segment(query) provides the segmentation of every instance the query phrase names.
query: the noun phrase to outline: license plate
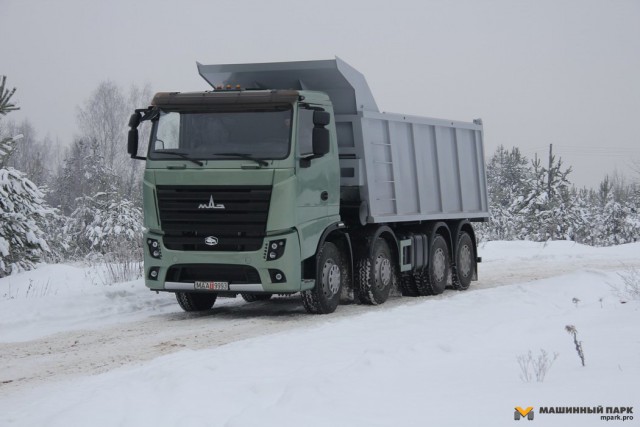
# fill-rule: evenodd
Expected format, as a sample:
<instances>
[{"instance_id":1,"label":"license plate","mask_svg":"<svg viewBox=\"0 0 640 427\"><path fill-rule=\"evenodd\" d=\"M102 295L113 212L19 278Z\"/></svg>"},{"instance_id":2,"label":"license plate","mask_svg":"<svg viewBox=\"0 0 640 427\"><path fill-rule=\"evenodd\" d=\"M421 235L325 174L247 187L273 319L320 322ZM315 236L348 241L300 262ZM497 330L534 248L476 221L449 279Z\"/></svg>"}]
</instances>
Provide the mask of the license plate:
<instances>
[{"instance_id":1,"label":"license plate","mask_svg":"<svg viewBox=\"0 0 640 427\"><path fill-rule=\"evenodd\" d=\"M200 290L221 291L225 291L229 290L229 286L228 282L212 281L196 281L194 285L195 290Z\"/></svg>"}]
</instances>

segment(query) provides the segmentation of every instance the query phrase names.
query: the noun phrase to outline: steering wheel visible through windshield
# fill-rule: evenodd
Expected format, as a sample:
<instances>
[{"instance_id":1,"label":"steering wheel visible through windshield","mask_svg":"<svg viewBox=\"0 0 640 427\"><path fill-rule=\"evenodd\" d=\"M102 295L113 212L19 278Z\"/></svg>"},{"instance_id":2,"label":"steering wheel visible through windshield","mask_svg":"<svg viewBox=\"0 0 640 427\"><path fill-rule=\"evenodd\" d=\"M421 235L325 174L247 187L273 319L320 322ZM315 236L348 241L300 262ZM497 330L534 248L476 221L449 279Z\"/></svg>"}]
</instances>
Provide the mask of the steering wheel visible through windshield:
<instances>
[{"instance_id":1,"label":"steering wheel visible through windshield","mask_svg":"<svg viewBox=\"0 0 640 427\"><path fill-rule=\"evenodd\" d=\"M250 156L259 159L283 159L288 156L290 147L292 110L291 105L266 109L258 109L231 111L185 112L161 111L159 117L154 123L149 152L149 159L176 159L171 153L180 153L194 159L208 160L219 159L229 160L229 156L215 153L231 153Z\"/></svg>"}]
</instances>

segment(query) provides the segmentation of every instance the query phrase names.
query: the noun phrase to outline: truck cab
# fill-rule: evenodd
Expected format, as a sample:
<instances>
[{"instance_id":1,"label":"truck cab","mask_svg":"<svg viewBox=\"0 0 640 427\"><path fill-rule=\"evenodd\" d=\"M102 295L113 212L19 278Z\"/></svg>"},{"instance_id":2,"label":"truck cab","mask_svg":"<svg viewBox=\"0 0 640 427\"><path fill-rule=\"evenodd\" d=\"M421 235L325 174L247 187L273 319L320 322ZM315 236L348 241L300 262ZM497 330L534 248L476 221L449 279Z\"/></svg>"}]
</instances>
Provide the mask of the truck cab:
<instances>
[{"instance_id":1,"label":"truck cab","mask_svg":"<svg viewBox=\"0 0 640 427\"><path fill-rule=\"evenodd\" d=\"M152 291L206 291L267 294L301 292L314 285L312 281L301 282L301 262L314 255L319 237L329 225L339 222L339 161L332 104L327 95L319 92L284 90L247 90L236 88L211 92L185 93L157 93L150 108L139 112L140 118L153 121L143 185L145 221L145 282Z\"/></svg>"}]
</instances>

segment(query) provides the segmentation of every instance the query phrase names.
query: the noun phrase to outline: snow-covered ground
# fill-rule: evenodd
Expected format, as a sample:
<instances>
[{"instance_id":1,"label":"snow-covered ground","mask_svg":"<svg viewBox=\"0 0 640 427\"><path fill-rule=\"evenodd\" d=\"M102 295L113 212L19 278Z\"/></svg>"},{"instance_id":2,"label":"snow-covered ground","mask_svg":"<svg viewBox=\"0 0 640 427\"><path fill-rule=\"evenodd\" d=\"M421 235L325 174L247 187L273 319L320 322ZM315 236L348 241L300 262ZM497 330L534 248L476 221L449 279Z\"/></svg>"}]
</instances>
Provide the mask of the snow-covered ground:
<instances>
[{"instance_id":1,"label":"snow-covered ground","mask_svg":"<svg viewBox=\"0 0 640 427\"><path fill-rule=\"evenodd\" d=\"M467 292L446 291L442 296L427 298L394 298L379 307L346 305L330 316L306 316L297 298L280 298L273 301L247 304L238 299L220 299L212 311L204 314L183 314L170 295L149 293L140 281L105 286L99 268L50 265L0 280L0 425L26 426L219 426L503 426L514 426L514 406L534 408L536 426L602 425L599 414L540 414L538 407L632 407L640 413L640 302L620 294L623 274L640 265L640 243L600 249L567 243L494 242L481 247L480 279ZM517 357L531 351L536 357L542 349L558 356L543 382L522 382ZM571 336L564 329L574 324L582 342L587 365L582 367ZM640 414L633 414L636 419L617 423L637 426Z\"/></svg>"}]
</instances>

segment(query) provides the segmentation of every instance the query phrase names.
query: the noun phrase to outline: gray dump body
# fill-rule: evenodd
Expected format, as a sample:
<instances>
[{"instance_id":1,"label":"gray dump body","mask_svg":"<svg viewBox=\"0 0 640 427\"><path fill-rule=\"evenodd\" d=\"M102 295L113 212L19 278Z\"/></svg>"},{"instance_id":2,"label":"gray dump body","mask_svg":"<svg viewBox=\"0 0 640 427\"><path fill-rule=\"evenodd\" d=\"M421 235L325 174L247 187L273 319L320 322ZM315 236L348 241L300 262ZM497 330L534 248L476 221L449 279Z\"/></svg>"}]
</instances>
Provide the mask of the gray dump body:
<instances>
[{"instance_id":1,"label":"gray dump body","mask_svg":"<svg viewBox=\"0 0 640 427\"><path fill-rule=\"evenodd\" d=\"M363 219L370 223L447 219L460 219L483 220L489 217L485 173L482 124L479 120L469 123L379 112L377 105L363 75L340 59L331 60L254 64L198 65L199 74L213 86L230 83L252 88L314 90L328 93L334 106L340 160L342 189L357 188Z\"/></svg>"}]
</instances>

